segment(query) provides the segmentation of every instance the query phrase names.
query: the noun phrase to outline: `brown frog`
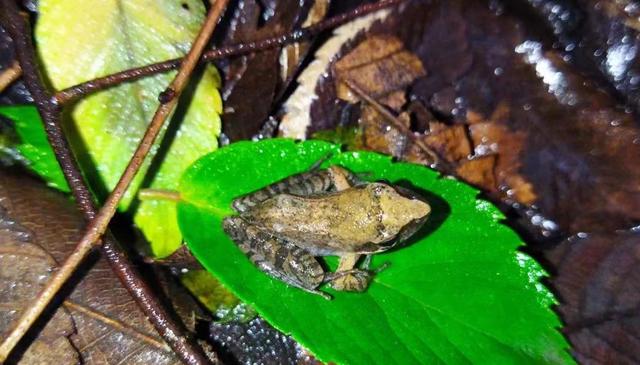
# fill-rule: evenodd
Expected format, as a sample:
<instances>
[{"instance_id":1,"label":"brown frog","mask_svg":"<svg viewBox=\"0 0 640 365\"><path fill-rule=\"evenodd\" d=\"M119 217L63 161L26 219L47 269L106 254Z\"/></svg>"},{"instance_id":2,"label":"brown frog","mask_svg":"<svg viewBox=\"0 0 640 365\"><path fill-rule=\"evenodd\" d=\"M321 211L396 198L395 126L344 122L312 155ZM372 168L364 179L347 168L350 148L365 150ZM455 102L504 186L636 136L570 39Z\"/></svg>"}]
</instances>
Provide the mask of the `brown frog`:
<instances>
[{"instance_id":1,"label":"brown frog","mask_svg":"<svg viewBox=\"0 0 640 365\"><path fill-rule=\"evenodd\" d=\"M410 190L380 182L362 182L352 173L342 167L332 166L327 169L310 171L292 176L252 193L234 200L232 206L240 215L225 218L222 225L225 231L256 266L268 274L298 288L331 299L330 295L317 289L325 282L335 289L343 291L365 291L373 275L385 267L369 271L370 255L385 251L414 234L426 220L431 210L429 204ZM315 256L340 256L337 272L325 272ZM367 255L361 268L356 268L361 255Z\"/></svg>"}]
</instances>

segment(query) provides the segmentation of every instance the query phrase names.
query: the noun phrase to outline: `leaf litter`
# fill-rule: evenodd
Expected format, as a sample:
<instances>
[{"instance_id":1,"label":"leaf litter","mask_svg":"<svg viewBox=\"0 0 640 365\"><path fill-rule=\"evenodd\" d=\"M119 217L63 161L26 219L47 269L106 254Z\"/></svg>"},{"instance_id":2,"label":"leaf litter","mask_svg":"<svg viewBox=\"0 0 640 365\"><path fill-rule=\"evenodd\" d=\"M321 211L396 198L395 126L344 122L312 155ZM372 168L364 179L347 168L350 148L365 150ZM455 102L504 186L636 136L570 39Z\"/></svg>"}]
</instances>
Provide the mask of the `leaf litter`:
<instances>
[{"instance_id":1,"label":"leaf litter","mask_svg":"<svg viewBox=\"0 0 640 365\"><path fill-rule=\"evenodd\" d=\"M611 281L618 282L611 270L601 268L594 252L608 252L616 257L636 257L631 243L613 250L619 242L629 242L616 231L632 229L640 223L640 176L636 167L640 161L640 131L633 115L624 111L614 93L600 84L598 76L588 78L581 71L585 65L571 65L572 58L546 45L554 42L538 38L540 34L527 19L518 17L517 3L494 7L463 1L411 2L358 34L354 34L335 48L339 54L324 64L324 70L314 79L301 79L301 89L314 89L315 96L305 115L295 114L306 135L346 143L348 147L375 150L409 161L424 163L428 160L411 141L379 119L372 124L366 103L354 106L334 102L341 89L334 66L365 42L375 37L398 37L406 49L419 57L426 72L402 90L407 103L400 108L386 105L417 136L455 167L452 174L481 188L511 214L513 224L527 236L541 259L547 255L541 249L572 235L589 239L570 239L559 245L572 253L566 261L546 261L557 275L551 281L562 297L605 298L616 295L604 309L590 316L579 315L579 328L569 327L566 332L574 345L573 353L579 359L598 359L604 362L634 362L637 357L637 347L633 346L639 325L627 308L637 308L634 295L640 279L631 272L615 290L602 286ZM573 10L583 10L598 27L610 27L617 37L624 18L609 14L603 19L593 14L604 11L585 0L574 6ZM559 311L567 323L576 323L568 313L580 313L585 300L562 302ZM617 46L600 42L590 29L586 33L591 49ZM541 1L533 5L542 10L555 1ZM577 18L563 19L556 24L569 25ZM570 35L571 28L561 28L563 36ZM635 59L630 59L629 69L634 71ZM629 74L617 82L628 82ZM586 51L577 47L576 56ZM633 100L635 94L630 93L627 100Z\"/></svg>"},{"instance_id":2,"label":"leaf litter","mask_svg":"<svg viewBox=\"0 0 640 365\"><path fill-rule=\"evenodd\" d=\"M460 1L448 5L439 2L425 12L431 18L421 24L426 34L419 42L407 42L409 50L416 50L429 74L409 88L408 99L420 99L408 108L411 117L408 124L417 131L426 134L433 131L456 127L435 140L446 152L450 149L458 151L472 150L471 158L459 158L457 174L487 191L500 193L500 199L507 201L515 200L527 204L537 200L536 206L548 216L550 212L556 212L554 222L541 226L547 221L533 209L525 212L528 225L537 225L549 231L560 229L584 235L583 231L598 230L604 238L597 240L594 246L608 247L619 238L608 233L611 229L632 226L637 219L629 219L628 213L634 209L633 190L628 190L633 184L619 183L617 171L626 171L620 165L630 166L624 153L629 151L637 135L630 117L616 110L615 103L604 93L595 93L580 85L590 81L575 74L570 66L563 62L561 55L553 52L540 53L542 43L524 43L523 30L513 30L519 21L508 15L496 16L474 5L463 11ZM544 148L546 141L531 137L555 120L566 120L574 124L582 118L589 122L559 134L563 143L568 147L543 152L552 157L570 156L570 166L582 167L581 175L571 176L565 181L554 182L552 172L541 181L528 181L546 167L559 165L558 159L546 157L537 164L543 168L536 171L531 165L530 149ZM566 197L568 186L581 186L575 181L585 181L589 184L603 180L612 186L625 186L619 194L613 194L613 203L594 204L590 201ZM549 64L558 68L569 80L568 93L549 98L543 94L552 91L550 84L544 84L544 93L539 90L544 81L541 74L531 78L531 70L526 70L525 63L533 66L536 72L541 65ZM483 58L483 44L473 48L473 40L488 31L493 37L514 38L523 37L519 39L509 39L503 51L490 49L487 58L496 57L473 73L471 69L472 61ZM339 121L358 119L360 111L348 113L347 117L321 119L316 111L314 128L327 128ZM586 144L581 128L587 135L592 134L602 137L593 139L595 157L581 164L580 158L590 153L578 147ZM616 144L618 138L623 153L603 157L601 145L610 146ZM361 141L361 133L348 125L338 127L345 131L343 138ZM420 161L419 151L405 147L394 153ZM575 294L585 289L581 281L571 286L561 280L558 285ZM517 96L503 107L500 101L506 91L516 90L525 96ZM526 62L508 57L512 45L522 45L520 55ZM581 100L578 107L554 107L559 101ZM510 110L515 116L496 122L499 109ZM589 343L599 341L595 335L577 348L589 356ZM542 126L532 132L523 122L530 120ZM457 124L462 124L467 138L447 138L446 135L462 135ZM602 354L613 353L612 347L601 343ZM510 81L499 83L493 78L509 75ZM513 177L507 184L500 184L495 181L509 177ZM589 212L585 218L571 213L576 211ZM563 202L578 203L573 207L562 207ZM460 146L444 143L447 139L457 141ZM415 13L402 19L421 17L420 12ZM400 28L403 41L411 38ZM590 255L576 252L576 260ZM521 177L525 166L531 177ZM518 66L510 72L504 73L512 64ZM598 277L597 281L604 281L609 273ZM514 120L525 127L513 128ZM610 167L598 172L597 165ZM614 314L611 324L620 323ZM385 144L389 149L397 148L389 142ZM583 328L587 331L591 328L588 321ZM617 134L611 127L621 127ZM596 212L599 207L604 207L605 212ZM565 97L573 92L575 99ZM386 24L387 28L393 29L394 24ZM489 90L482 89L488 81ZM514 147L502 147L511 142ZM611 198L612 194L605 192L604 196ZM478 19L474 26L474 16L479 15ZM505 42L493 42L502 46ZM595 172L596 179L589 177ZM523 83L528 88L520 89ZM374 32L380 32L381 25ZM599 190L590 186L589 190ZM631 276L631 286L635 276ZM618 289L623 293L628 289ZM615 210L624 208L620 213Z\"/></svg>"},{"instance_id":3,"label":"leaf litter","mask_svg":"<svg viewBox=\"0 0 640 365\"><path fill-rule=\"evenodd\" d=\"M131 364L180 364L179 360L164 343L116 277L105 260L96 252L77 275L69 294L62 306L53 313L53 318L18 361L22 364L78 363L89 364L110 364L121 361ZM81 217L68 199L20 172L0 169L0 312L0 333L5 332L19 314L19 309L32 300L58 262L66 257L72 249L83 224ZM190 331L196 331L204 346L214 346L226 362L253 363L262 361L307 364L315 364L315 360L289 337L278 332L261 319L253 319L248 322L221 323L211 320L184 290L174 283L175 279L165 271L157 268L145 271L161 290L158 295L165 296ZM179 267L190 259L179 258L170 263ZM204 323L203 333L197 332L198 322Z\"/></svg>"}]
</instances>

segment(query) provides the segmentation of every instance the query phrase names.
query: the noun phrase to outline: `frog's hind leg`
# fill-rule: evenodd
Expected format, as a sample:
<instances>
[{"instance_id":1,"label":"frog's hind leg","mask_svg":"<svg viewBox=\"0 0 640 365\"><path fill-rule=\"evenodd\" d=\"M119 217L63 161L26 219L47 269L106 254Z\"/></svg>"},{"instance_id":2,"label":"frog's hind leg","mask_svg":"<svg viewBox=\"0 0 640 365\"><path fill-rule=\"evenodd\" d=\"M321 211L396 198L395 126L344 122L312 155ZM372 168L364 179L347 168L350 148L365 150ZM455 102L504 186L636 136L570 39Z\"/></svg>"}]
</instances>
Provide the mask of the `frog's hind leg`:
<instances>
[{"instance_id":1,"label":"frog's hind leg","mask_svg":"<svg viewBox=\"0 0 640 365\"><path fill-rule=\"evenodd\" d=\"M278 239L256 227L247 223L239 217L228 217L223 220L223 229L255 265L265 273L290 285L314 294L320 295L327 299L332 299L331 295L316 289L323 283L324 275L324 270L318 261L308 252L283 240Z\"/></svg>"},{"instance_id":2,"label":"frog's hind leg","mask_svg":"<svg viewBox=\"0 0 640 365\"><path fill-rule=\"evenodd\" d=\"M280 194L288 194L300 196L310 196L328 192L345 190L358 182L357 177L346 169L336 166L332 166L325 170L314 170L294 175L286 178L259 190L244 196L238 198L233 201L232 206L237 212L242 213L247 211L270 198Z\"/></svg>"}]
</instances>

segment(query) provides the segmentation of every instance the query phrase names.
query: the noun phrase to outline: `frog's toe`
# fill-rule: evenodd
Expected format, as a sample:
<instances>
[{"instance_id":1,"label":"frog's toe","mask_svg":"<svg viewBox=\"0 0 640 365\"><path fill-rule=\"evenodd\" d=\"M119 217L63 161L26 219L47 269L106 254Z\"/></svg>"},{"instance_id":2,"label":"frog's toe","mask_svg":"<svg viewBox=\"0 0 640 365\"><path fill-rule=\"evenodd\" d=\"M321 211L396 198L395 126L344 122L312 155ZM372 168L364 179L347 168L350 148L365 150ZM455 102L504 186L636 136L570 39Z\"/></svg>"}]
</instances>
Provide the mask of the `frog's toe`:
<instances>
[{"instance_id":1,"label":"frog's toe","mask_svg":"<svg viewBox=\"0 0 640 365\"><path fill-rule=\"evenodd\" d=\"M351 273L348 273L341 276L337 277L329 282L329 286L334 289L338 291L342 291L361 292L365 291L368 287L373 275L371 272L362 270L356 270Z\"/></svg>"},{"instance_id":2,"label":"frog's toe","mask_svg":"<svg viewBox=\"0 0 640 365\"><path fill-rule=\"evenodd\" d=\"M333 298L334 297L325 292L318 290L306 290L309 292L320 296L327 300L332 300Z\"/></svg>"},{"instance_id":3,"label":"frog's toe","mask_svg":"<svg viewBox=\"0 0 640 365\"><path fill-rule=\"evenodd\" d=\"M385 262L380 266L370 271L374 274L380 273L382 271L386 269L391 265L390 262Z\"/></svg>"},{"instance_id":4,"label":"frog's toe","mask_svg":"<svg viewBox=\"0 0 640 365\"><path fill-rule=\"evenodd\" d=\"M363 270L368 271L374 274L376 274L384 270L390 266L390 262L386 262L377 268L373 269L370 269L372 255L367 255L361 267L362 267Z\"/></svg>"}]
</instances>

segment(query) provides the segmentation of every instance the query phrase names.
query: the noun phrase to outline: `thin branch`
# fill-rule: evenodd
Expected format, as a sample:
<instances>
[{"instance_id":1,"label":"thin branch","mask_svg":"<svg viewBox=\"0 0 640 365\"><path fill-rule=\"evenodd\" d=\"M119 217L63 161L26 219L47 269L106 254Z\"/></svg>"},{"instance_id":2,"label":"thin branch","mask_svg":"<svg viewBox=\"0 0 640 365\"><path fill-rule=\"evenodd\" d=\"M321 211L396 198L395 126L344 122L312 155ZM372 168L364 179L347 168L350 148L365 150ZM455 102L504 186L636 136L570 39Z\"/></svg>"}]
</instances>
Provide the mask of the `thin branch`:
<instances>
[{"instance_id":1,"label":"thin branch","mask_svg":"<svg viewBox=\"0 0 640 365\"><path fill-rule=\"evenodd\" d=\"M336 27L369 13L400 4L407 0L381 0L375 3L362 5L349 12L328 19L311 26L299 29L289 33L252 42L236 44L208 51L202 54L201 62L208 62L218 59L247 54L278 47L314 37L322 32ZM55 102L61 105L65 104L91 93L109 88L125 82L129 82L178 68L183 59L179 58L127 70L85 82L57 92L54 96Z\"/></svg>"},{"instance_id":2,"label":"thin branch","mask_svg":"<svg viewBox=\"0 0 640 365\"><path fill-rule=\"evenodd\" d=\"M24 73L24 79L42 118L49 141L61 166L66 179L80 208L88 220L100 217L109 217L104 211L113 209L113 203L97 213L90 193L84 181L61 127L60 118L62 114L43 85L40 74L35 62L35 55L28 23L20 15L14 0L1 0L3 5L2 18L4 27L10 34L14 42L17 55ZM102 247L105 256L121 281L139 305L161 336L186 364L205 364L209 361L204 353L184 332L184 328L169 315L151 289L138 275L111 236L108 233ZM38 316L42 312L73 269L90 250L94 243L106 229L106 223L102 228L94 223L84 235L93 237L75 251L59 271L54 274L34 306L27 309L16 327L0 346L0 362L4 361L13 348ZM206 42L196 40L190 53L192 61L187 63L174 82L164 95L164 102L159 109L175 106L177 99ZM212 8L205 27L199 36L207 39L222 11L227 1L221 0ZM141 146L141 152L148 148L155 138L146 137ZM128 185L125 180L121 186ZM132 162L138 161L134 156Z\"/></svg>"},{"instance_id":3,"label":"thin branch","mask_svg":"<svg viewBox=\"0 0 640 365\"><path fill-rule=\"evenodd\" d=\"M429 156L430 159L429 164L442 165L442 160L436 152L430 147L425 144L421 139L417 138L413 132L401 122L382 105L376 100L365 92L361 87L351 80L344 78L343 82L359 97L370 105L392 125L396 129L406 136Z\"/></svg>"},{"instance_id":4,"label":"thin branch","mask_svg":"<svg viewBox=\"0 0 640 365\"><path fill-rule=\"evenodd\" d=\"M171 350L165 343L146 333L144 333L126 323L122 322L84 305L75 302L70 300L65 300L63 303L64 307L70 311L80 313L104 324L120 332L125 333L132 337L134 337L138 340L147 344L159 350L170 352Z\"/></svg>"},{"instance_id":5,"label":"thin branch","mask_svg":"<svg viewBox=\"0 0 640 365\"><path fill-rule=\"evenodd\" d=\"M0 72L0 93L2 92L11 84L21 76L22 72L20 65L17 61L14 61L12 65L5 69Z\"/></svg>"}]
</instances>

